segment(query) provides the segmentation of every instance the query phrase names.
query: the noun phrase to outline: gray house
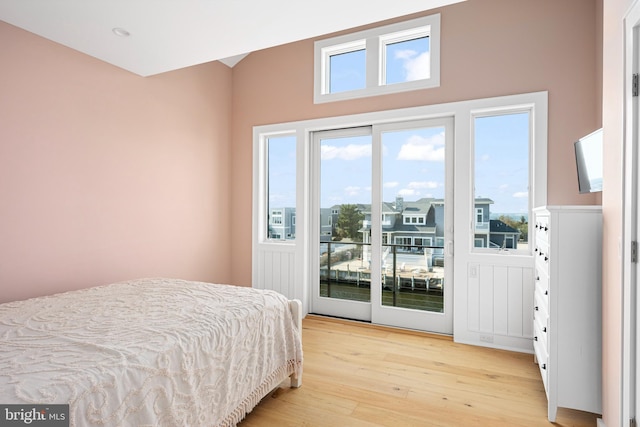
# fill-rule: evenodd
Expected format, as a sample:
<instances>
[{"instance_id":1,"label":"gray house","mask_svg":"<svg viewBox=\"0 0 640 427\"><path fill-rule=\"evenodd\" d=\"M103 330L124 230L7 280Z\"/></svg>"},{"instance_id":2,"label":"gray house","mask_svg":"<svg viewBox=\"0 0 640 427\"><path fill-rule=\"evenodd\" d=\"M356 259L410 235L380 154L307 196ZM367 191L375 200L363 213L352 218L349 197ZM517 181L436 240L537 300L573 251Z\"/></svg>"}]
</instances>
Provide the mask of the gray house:
<instances>
[{"instance_id":1,"label":"gray house","mask_svg":"<svg viewBox=\"0 0 640 427\"><path fill-rule=\"evenodd\" d=\"M382 210L382 243L399 245L398 250L405 252L423 252L425 248L431 247L435 259L443 255L444 241L444 199L424 198L414 201L404 201L403 197L398 196L394 203L384 203ZM490 206L494 202L487 198L476 198L475 203L475 222L474 243L475 247L509 248L516 249L518 240L521 233L499 220L490 220ZM365 218L362 229L364 243L370 243L371 209L364 210Z\"/></svg>"},{"instance_id":2,"label":"gray house","mask_svg":"<svg viewBox=\"0 0 640 427\"><path fill-rule=\"evenodd\" d=\"M499 220L490 220L490 247L497 247L505 249L516 249L520 235L520 231Z\"/></svg>"},{"instance_id":3,"label":"gray house","mask_svg":"<svg viewBox=\"0 0 640 427\"><path fill-rule=\"evenodd\" d=\"M406 201L399 195L393 203L384 202L382 208L382 245L397 245L396 251L411 253L424 253L426 247L436 261L444 255L444 199L422 198L416 201ZM475 203L475 217L474 246L480 248L493 248L516 249L521 232L500 220L490 219L490 206L495 202L487 198L476 198ZM269 210L269 238L286 240L295 238L295 208L274 208ZM320 242L331 242L336 233L336 226L342 205L335 205L330 208L320 208ZM371 205L357 204L357 208L365 215L361 230L363 243L371 243Z\"/></svg>"},{"instance_id":4,"label":"gray house","mask_svg":"<svg viewBox=\"0 0 640 427\"><path fill-rule=\"evenodd\" d=\"M268 234L268 238L278 240L291 240L295 239L296 227L296 209L291 207L284 207L280 208L269 208Z\"/></svg>"}]
</instances>

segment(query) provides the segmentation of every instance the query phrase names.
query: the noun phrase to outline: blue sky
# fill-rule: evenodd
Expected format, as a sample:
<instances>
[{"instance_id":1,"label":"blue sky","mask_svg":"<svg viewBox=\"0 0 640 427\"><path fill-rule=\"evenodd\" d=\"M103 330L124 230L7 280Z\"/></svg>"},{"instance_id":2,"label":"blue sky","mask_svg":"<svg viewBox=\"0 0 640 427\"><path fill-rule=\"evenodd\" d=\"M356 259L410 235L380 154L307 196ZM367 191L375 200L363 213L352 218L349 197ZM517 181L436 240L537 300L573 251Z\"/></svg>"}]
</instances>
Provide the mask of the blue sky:
<instances>
[{"instance_id":1,"label":"blue sky","mask_svg":"<svg viewBox=\"0 0 640 427\"><path fill-rule=\"evenodd\" d=\"M475 186L477 197L489 197L495 202L491 210L495 213L528 213L528 134L529 118L527 113L476 118ZM383 157L383 200L392 203L399 194L410 202L424 197L443 198L445 187L444 127L432 127L382 133ZM325 139L321 144L321 206L327 208L337 204L352 203L371 204L372 151L370 136L353 137ZM270 140L270 203L272 207L295 206L295 137L278 137Z\"/></svg>"},{"instance_id":2,"label":"blue sky","mask_svg":"<svg viewBox=\"0 0 640 427\"><path fill-rule=\"evenodd\" d=\"M528 213L529 162L528 158L529 140L529 113L519 113L506 115L482 117L475 118L475 191L476 197L489 197L496 203L491 207L491 212L510 213Z\"/></svg>"},{"instance_id":3,"label":"blue sky","mask_svg":"<svg viewBox=\"0 0 640 427\"><path fill-rule=\"evenodd\" d=\"M408 201L426 197L442 198L444 194L444 128L422 128L405 131L389 132L382 135L383 153L383 200L392 203L399 194ZM321 207L329 207L335 204L352 203L371 204L372 147L370 135L354 138L336 138L322 141L321 150Z\"/></svg>"}]
</instances>

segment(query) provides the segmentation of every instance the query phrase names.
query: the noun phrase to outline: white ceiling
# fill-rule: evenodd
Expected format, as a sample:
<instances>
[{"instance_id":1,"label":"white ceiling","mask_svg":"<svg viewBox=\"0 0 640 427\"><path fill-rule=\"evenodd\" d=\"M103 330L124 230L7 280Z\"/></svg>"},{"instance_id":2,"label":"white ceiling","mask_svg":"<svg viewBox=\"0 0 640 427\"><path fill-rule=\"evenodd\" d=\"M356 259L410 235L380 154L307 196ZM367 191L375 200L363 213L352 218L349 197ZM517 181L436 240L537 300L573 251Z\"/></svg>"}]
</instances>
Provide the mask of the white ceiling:
<instances>
[{"instance_id":1,"label":"white ceiling","mask_svg":"<svg viewBox=\"0 0 640 427\"><path fill-rule=\"evenodd\" d=\"M0 20L102 60L142 76L147 76L215 60L222 60L231 67L245 55L253 51L334 32L459 2L464 0L274 0L0 0ZM113 28L123 28L131 34L128 38L113 34Z\"/></svg>"}]
</instances>

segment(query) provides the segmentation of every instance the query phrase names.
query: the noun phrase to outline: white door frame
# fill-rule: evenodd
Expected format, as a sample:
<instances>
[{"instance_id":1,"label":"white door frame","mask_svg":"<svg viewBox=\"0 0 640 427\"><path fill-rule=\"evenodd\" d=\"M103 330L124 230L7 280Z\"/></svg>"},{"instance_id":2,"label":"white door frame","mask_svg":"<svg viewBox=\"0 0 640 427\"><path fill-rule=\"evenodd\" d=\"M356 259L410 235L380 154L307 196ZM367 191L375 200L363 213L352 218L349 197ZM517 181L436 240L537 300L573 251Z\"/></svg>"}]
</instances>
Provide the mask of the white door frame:
<instances>
[{"instance_id":1,"label":"white door frame","mask_svg":"<svg viewBox=\"0 0 640 427\"><path fill-rule=\"evenodd\" d=\"M637 280L638 274L638 264L632 262L632 242L639 240L637 223L638 219L638 205L640 201L637 196L639 188L637 168L640 164L638 157L638 137L639 121L638 97L633 97L632 84L633 75L639 72L640 50L640 3L634 2L624 19L625 31L624 129L623 149L622 154L624 160L623 169L623 224L621 250L622 284L623 288L621 305L623 310L622 338L621 405L621 425L626 425L626 420L637 418L640 407L640 397L638 390L640 380L638 369L639 365L638 336L639 329Z\"/></svg>"},{"instance_id":2,"label":"white door frame","mask_svg":"<svg viewBox=\"0 0 640 427\"><path fill-rule=\"evenodd\" d=\"M278 290L283 281L277 275L286 275L284 282L289 284L284 294L302 300L304 315L313 310L309 290L317 272L309 266L315 255L309 236L312 231L311 220L312 209L306 210L314 198L312 180L308 170L312 132L331 129L344 128L412 120L454 117L454 132L457 141L471 137L472 113L483 112L496 108L500 111L535 105L535 149L532 160L532 182L535 186L533 206L546 205L547 176L546 172L547 142L548 96L546 92L531 93L463 101L335 117L329 117L254 127L253 236L252 283L254 287L274 289ZM261 146L266 134L291 133L297 136L297 165L299 174L296 207L302 211L296 213L296 239L284 247L265 239L264 226L260 222L266 220L265 178L266 164L258 159L264 150ZM520 301L500 300L503 315L506 309L514 309L522 318L522 330L515 333L495 331L496 342L488 344L481 333L468 325L469 290L465 279L474 269L468 271L466 263L458 267L460 251L467 246L473 247L473 234L469 233L475 215L457 208L454 214L454 236L455 246L447 248L450 254L455 254L454 271L455 278L453 302L454 306L453 323L454 336L459 342L525 351L532 351L529 314L533 309L533 292L527 292ZM470 167L469 153L459 156L459 149L455 155L455 191L468 187L470 181L457 186L459 179L466 180L470 177L457 173ZM529 263L529 257L500 256L501 267L507 266L521 258L523 263ZM275 258L289 261L280 264L277 273L269 269ZM483 303L473 294L475 307L479 307ZM468 191L462 196L472 202L473 195ZM490 316L495 309L492 304L486 311ZM493 299L493 295L486 293L483 298ZM473 268L477 268L483 260L478 260Z\"/></svg>"}]
</instances>

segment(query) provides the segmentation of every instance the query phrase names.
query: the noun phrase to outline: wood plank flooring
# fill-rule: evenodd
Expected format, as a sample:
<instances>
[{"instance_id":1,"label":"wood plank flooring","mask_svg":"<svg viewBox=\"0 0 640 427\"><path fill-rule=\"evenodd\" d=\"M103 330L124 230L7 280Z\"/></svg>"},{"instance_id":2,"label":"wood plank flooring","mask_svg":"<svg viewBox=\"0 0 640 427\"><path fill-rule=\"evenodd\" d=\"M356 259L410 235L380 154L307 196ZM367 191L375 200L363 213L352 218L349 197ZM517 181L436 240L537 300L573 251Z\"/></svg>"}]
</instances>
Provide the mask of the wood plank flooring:
<instances>
[{"instance_id":1,"label":"wood plank flooring","mask_svg":"<svg viewBox=\"0 0 640 427\"><path fill-rule=\"evenodd\" d=\"M595 426L598 415L559 408L556 424L547 421L547 402L539 372L532 355L491 349L454 343L451 338L310 315L303 320L304 370L301 389L292 389L285 383L269 395L245 418L239 427L287 426L358 427L389 426L393 427L430 426L494 426Z\"/></svg>"}]
</instances>

